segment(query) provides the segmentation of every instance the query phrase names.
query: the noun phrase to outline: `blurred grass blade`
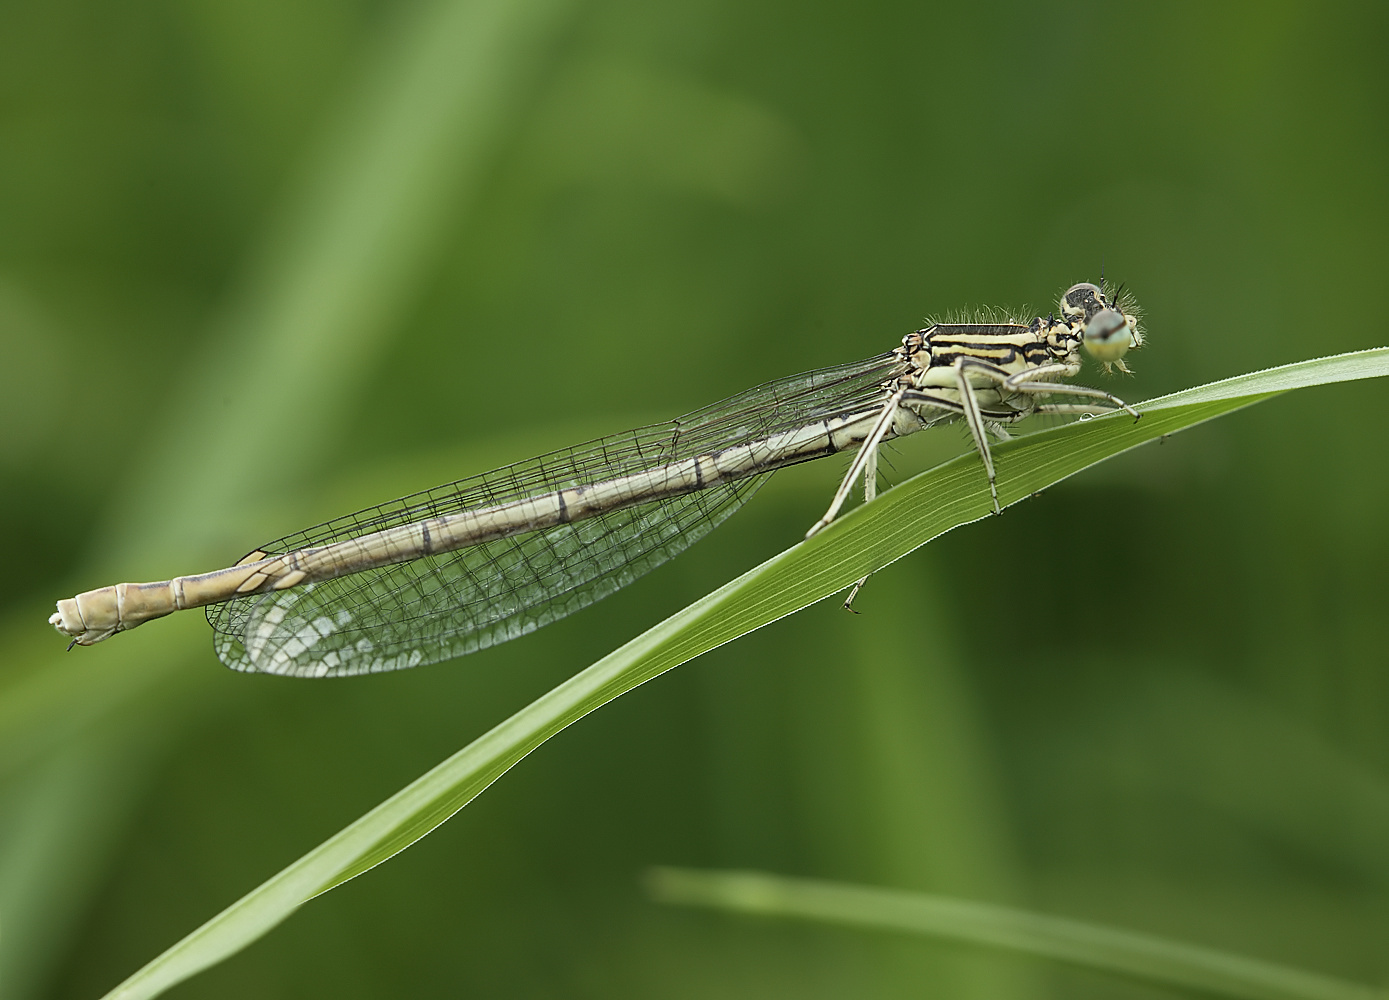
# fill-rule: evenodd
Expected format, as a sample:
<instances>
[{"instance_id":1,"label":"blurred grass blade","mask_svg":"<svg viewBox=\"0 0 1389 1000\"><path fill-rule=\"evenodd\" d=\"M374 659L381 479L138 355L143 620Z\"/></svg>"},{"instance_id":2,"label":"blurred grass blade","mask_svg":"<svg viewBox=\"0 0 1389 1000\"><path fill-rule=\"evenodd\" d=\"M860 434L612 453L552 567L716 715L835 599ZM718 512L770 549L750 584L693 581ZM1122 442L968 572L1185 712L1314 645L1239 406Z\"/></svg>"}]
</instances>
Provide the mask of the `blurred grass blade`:
<instances>
[{"instance_id":1,"label":"blurred grass blade","mask_svg":"<svg viewBox=\"0 0 1389 1000\"><path fill-rule=\"evenodd\" d=\"M472 210L518 113L548 70L552 38L569 13L570 0L428 0L394 9L376 49L368 52L356 91L337 109L304 169L305 177L270 229L212 338L170 407L176 412L202 412L208 400L227 400L211 420L170 422L139 459L141 474L110 510L110 529L120 536L103 555L109 565L138 566L153 546L186 558L189 546L209 551L226 542L221 524L234 523L266 498L263 482L314 474L338 428L344 409L361 390L383 345L397 330ZM163 510L155 500L177 495L201 497L195 510ZM268 383L284 396L280 405L267 405L259 398Z\"/></svg>"},{"instance_id":2,"label":"blurred grass blade","mask_svg":"<svg viewBox=\"0 0 1389 1000\"><path fill-rule=\"evenodd\" d=\"M841 519L827 531L776 556L642 634L512 716L260 886L144 967L108 996L124 1000L152 996L236 952L272 928L309 899L377 865L438 826L543 742L595 709L679 664L835 593L955 527L990 516L990 494L975 455L968 454L923 473ZM1000 498L1012 504L1095 463L1292 388L1389 374L1389 347L1286 366L1177 393L1139 406L1146 418L1138 421L1109 416L1070 424L1004 443L994 450L1000 469Z\"/></svg>"},{"instance_id":3,"label":"blurred grass blade","mask_svg":"<svg viewBox=\"0 0 1389 1000\"><path fill-rule=\"evenodd\" d=\"M554 66L553 38L571 14L571 0L423 0L383 7L352 52L351 85L306 145L297 176L218 318L203 336L192 338L184 375L151 413L198 414L197 418L147 420L121 446L126 469L93 536L94 550L83 580L100 579L112 570L134 576L174 560L209 561L245 528L248 510L270 514L268 493L293 496L295 481L322 468L345 406L359 394L376 358L465 224L524 108ZM117 652L99 659L67 657L50 634L40 641L40 606L24 605L0 630L6 668L0 681L0 781L33 788L29 775L55 774L52 758L64 761L64 774L100 774L119 757L152 768L154 755L127 755L127 746L144 746L151 728L170 734L211 707L216 684L192 678L179 625L160 633L158 655ZM127 816L140 780L100 782L103 794L32 800L48 824L84 832L85 856L28 848L34 836L0 837L0 872L22 871L0 891L0 974L6 998L41 994L63 937L72 933L101 874L96 867ZM196 496L198 504L169 500Z\"/></svg>"},{"instance_id":4,"label":"blurred grass blade","mask_svg":"<svg viewBox=\"0 0 1389 1000\"><path fill-rule=\"evenodd\" d=\"M785 877L753 872L706 872L661 868L652 871L647 883L653 898L666 903L915 934L1038 956L1159 984L1250 1000L1383 1000L1385 993L1371 987L1180 942L1042 914L923 893Z\"/></svg>"}]
</instances>

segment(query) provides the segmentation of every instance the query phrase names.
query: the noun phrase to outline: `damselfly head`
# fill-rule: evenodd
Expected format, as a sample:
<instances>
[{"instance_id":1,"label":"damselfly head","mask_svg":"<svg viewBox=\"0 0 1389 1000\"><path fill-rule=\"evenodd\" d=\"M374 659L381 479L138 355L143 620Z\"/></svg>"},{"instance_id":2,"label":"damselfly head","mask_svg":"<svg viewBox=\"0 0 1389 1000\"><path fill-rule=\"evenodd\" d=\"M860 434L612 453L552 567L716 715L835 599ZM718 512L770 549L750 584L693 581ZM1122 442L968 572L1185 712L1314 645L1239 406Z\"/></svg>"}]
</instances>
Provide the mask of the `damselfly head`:
<instances>
[{"instance_id":1,"label":"damselfly head","mask_svg":"<svg viewBox=\"0 0 1389 1000\"><path fill-rule=\"evenodd\" d=\"M1115 309L1107 307L1098 311L1086 322L1083 332L1083 340L1086 350L1097 360L1107 365L1117 365L1123 370L1122 358L1131 347L1137 347L1136 320L1131 324L1131 317Z\"/></svg>"},{"instance_id":2,"label":"damselfly head","mask_svg":"<svg viewBox=\"0 0 1389 1000\"><path fill-rule=\"evenodd\" d=\"M1124 372L1129 372L1122 359L1129 350L1140 347L1143 341L1136 312L1132 311L1132 303L1128 296L1120 296L1124 301L1111 304L1100 286L1090 283L1078 283L1066 291L1061 300L1061 311L1072 327L1081 326L1081 338L1088 353L1108 369L1115 367Z\"/></svg>"},{"instance_id":3,"label":"damselfly head","mask_svg":"<svg viewBox=\"0 0 1389 1000\"><path fill-rule=\"evenodd\" d=\"M1061 313L1068 323L1073 325L1086 323L1100 310L1106 307L1108 303L1100 286L1087 282L1083 282L1074 285L1065 292L1060 301Z\"/></svg>"}]
</instances>

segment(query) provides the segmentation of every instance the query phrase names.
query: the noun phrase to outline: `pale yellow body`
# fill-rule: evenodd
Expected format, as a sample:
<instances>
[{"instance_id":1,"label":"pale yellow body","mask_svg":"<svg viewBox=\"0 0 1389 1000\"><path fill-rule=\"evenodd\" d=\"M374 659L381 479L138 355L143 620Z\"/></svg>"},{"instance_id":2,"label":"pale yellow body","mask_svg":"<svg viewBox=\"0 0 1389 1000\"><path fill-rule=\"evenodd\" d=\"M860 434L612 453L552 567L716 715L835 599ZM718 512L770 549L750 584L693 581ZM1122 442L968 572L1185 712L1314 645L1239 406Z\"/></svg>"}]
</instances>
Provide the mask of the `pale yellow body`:
<instances>
[{"instance_id":1,"label":"pale yellow body","mask_svg":"<svg viewBox=\"0 0 1389 1000\"><path fill-rule=\"evenodd\" d=\"M825 516L809 532L831 523L861 476L870 501L875 491L877 446L938 423L964 419L986 470L997 510L996 479L986 431L1005 437L1004 426L1035 413L1104 413L1116 408L1138 415L1110 393L1059 381L1078 374L1082 344L1104 363L1122 367L1122 353L1141 342L1135 316L1110 306L1099 286L1081 283L1068 290L1061 303L1061 319L1010 322L940 323L908 335L897 350L872 361L874 367L845 366L858 377L872 374L853 408L835 412L817 396L812 410L776 411L776 391L768 403L776 413L810 413L803 425L623 475L546 490L548 463L535 495L402 523L341 540L330 534L322 544L283 553L252 552L233 567L151 583L124 583L92 590L58 602L49 622L75 644L90 645L171 612L302 587L532 532L539 532L628 507L656 503L853 448L857 453ZM247 636L239 669L321 676L337 671L338 653L327 652L328 639L353 621L353 608L332 606L324 615L302 620L286 614L297 595L272 596ZM392 638L397 654L375 658L364 669L414 665L438 654ZM1052 394L1067 394L1090 402L1042 402ZM734 397L738 407L764 405L761 397ZM380 633L358 639L358 648L371 647Z\"/></svg>"}]
</instances>

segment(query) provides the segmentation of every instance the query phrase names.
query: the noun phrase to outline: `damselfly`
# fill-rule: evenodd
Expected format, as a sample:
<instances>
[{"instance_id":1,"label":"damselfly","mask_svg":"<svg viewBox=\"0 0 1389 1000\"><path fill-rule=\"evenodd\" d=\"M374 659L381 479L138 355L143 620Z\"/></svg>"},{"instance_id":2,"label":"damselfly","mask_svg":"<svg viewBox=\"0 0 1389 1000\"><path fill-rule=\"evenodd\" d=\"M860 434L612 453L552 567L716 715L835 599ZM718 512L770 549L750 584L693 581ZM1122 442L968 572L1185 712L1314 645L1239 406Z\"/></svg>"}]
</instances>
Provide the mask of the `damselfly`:
<instances>
[{"instance_id":1,"label":"damselfly","mask_svg":"<svg viewBox=\"0 0 1389 1000\"><path fill-rule=\"evenodd\" d=\"M1125 369L1122 357L1143 341L1132 301L1083 282L1064 292L1058 315L1021 322L943 322L910 334L893 351L856 363L775 380L672 421L617 434L357 512L260 547L227 569L154 583L117 584L60 601L49 622L75 644L89 645L173 611L206 606L218 657L233 669L310 677L335 676L400 669L447 659L515 638L599 600L682 551L732 513L777 469L853 449L855 456L825 515L809 530L812 535L833 521L861 477L867 501L875 496L877 450L885 441L963 418L980 456L998 509L989 436L1007 437L1006 426L1037 413L1090 414L1133 409L1107 391L1059 382L1080 372L1082 348L1106 367Z\"/></svg>"}]
</instances>

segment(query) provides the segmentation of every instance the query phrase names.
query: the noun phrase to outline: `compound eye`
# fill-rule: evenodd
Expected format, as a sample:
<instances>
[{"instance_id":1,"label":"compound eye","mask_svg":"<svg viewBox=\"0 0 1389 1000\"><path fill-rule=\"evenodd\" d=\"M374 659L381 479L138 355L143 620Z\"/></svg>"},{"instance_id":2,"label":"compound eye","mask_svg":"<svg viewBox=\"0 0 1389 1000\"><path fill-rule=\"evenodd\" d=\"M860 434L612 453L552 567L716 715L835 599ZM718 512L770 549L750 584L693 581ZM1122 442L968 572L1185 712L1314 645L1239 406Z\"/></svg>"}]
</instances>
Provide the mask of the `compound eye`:
<instances>
[{"instance_id":1,"label":"compound eye","mask_svg":"<svg viewBox=\"0 0 1389 1000\"><path fill-rule=\"evenodd\" d=\"M1089 320L1095 313L1106 305L1103 293L1099 286L1092 283L1085 282L1074 285L1066 291L1061 300L1060 307L1063 314L1069 321Z\"/></svg>"},{"instance_id":2,"label":"compound eye","mask_svg":"<svg viewBox=\"0 0 1389 1000\"><path fill-rule=\"evenodd\" d=\"M1086 323L1083 333L1083 341L1088 352L1099 361L1107 363L1118 361L1135 345L1135 335L1128 316L1114 309L1103 306Z\"/></svg>"}]
</instances>

